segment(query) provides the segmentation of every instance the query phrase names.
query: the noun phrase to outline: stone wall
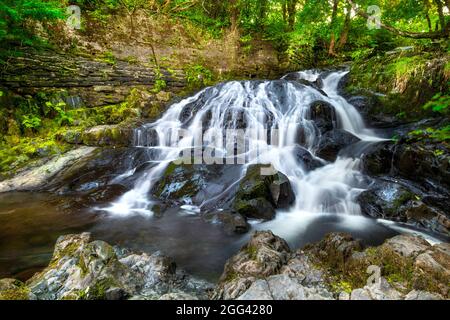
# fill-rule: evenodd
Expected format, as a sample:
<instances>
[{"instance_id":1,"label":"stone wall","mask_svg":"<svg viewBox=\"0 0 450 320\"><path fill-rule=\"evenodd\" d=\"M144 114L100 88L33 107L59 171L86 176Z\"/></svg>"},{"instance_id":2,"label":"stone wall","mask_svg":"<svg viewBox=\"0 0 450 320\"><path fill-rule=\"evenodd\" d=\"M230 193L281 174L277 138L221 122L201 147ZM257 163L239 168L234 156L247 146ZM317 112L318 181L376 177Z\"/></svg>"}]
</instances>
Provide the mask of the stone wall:
<instances>
[{"instance_id":1,"label":"stone wall","mask_svg":"<svg viewBox=\"0 0 450 320\"><path fill-rule=\"evenodd\" d=\"M155 84L156 80L164 80L166 86L165 91L180 92L186 85L185 75L182 70L168 70L162 69L158 72L156 68L120 60L110 61L95 60L94 58L71 55L63 55L53 52L45 52L33 53L29 52L17 57L11 57L0 71L0 84L14 92L23 95L34 94L40 91L65 91L69 94L65 98L67 103L75 107L83 106L88 107L94 107L119 103L125 100L132 88L141 87L150 90Z\"/></svg>"}]
</instances>

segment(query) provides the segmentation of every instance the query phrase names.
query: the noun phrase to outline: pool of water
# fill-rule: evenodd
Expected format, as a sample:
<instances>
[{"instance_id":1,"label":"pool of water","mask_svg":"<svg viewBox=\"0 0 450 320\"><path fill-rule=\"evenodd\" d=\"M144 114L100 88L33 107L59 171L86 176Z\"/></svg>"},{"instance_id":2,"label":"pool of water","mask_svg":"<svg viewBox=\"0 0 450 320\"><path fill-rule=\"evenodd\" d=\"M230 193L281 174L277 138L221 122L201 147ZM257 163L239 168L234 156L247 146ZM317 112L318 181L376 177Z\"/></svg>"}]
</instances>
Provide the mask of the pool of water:
<instances>
[{"instance_id":1,"label":"pool of water","mask_svg":"<svg viewBox=\"0 0 450 320\"><path fill-rule=\"evenodd\" d=\"M239 250L251 234L239 235L227 235L220 226L205 222L200 216L189 214L182 210L169 210L161 218L137 216L119 218L74 204L69 197L64 197L43 193L8 193L0 195L0 278L13 277L25 280L47 265L51 257L56 239L61 235L86 231L91 232L94 238L102 240L138 251L152 253L158 250L173 258L179 267L194 275L215 282L222 272L226 260ZM389 226L371 219L355 216L331 214L316 215L298 212L294 213L279 213L274 221L263 223L252 223L252 230L271 230L276 234L286 239L292 248L299 248L308 243L317 241L330 232L348 232L368 245L380 245L385 239L400 233Z\"/></svg>"}]
</instances>

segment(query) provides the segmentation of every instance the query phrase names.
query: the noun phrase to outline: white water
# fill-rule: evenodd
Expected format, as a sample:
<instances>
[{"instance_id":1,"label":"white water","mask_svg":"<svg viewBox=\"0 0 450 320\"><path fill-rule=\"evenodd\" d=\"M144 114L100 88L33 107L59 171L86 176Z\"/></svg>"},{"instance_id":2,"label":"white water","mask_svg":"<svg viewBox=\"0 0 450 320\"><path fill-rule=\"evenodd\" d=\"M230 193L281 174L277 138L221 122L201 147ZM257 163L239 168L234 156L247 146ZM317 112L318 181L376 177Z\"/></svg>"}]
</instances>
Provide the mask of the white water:
<instances>
[{"instance_id":1,"label":"white water","mask_svg":"<svg viewBox=\"0 0 450 320\"><path fill-rule=\"evenodd\" d=\"M284 80L259 82L229 82L213 88L208 88L191 97L171 106L161 119L144 127L136 132L136 145L144 147L148 145L147 136L148 132L156 132L159 142L156 147L147 147L159 151L159 156L154 166L143 174L136 182L135 187L105 209L113 215L124 216L135 214L151 215L152 202L149 198L150 189L157 182L170 162L180 157L180 152L187 148L201 148L202 144L194 139L208 129L202 145L214 149L219 154L230 157L226 152L223 139L227 129L241 128L240 122L243 118L250 133L266 128L279 129L279 145L268 144L265 140L250 134L245 134L245 140L248 145L246 152L247 164L243 166L243 175L248 164L257 163L270 163L278 170L288 176L296 196L296 202L290 210L290 215L325 213L341 213L355 215L360 213L359 207L354 201L355 196L363 190L363 177L359 171L359 159L339 158L334 162L310 172L306 171L297 161L294 147L298 143L299 129L303 129L306 138L302 145L314 155L320 140L320 133L313 121L308 120L309 108L314 101L321 100L329 103L334 107L337 117L336 127L348 131L367 143L382 140L371 130L366 127L362 118L356 109L337 93L338 83L347 72L332 72L324 79L322 89L326 95L311 87ZM199 99L203 99L198 111L194 112L188 122L179 120L185 113L184 108ZM318 79L321 74L311 71L299 72L301 78L312 82ZM179 129L186 129L189 134L179 141L171 141L170 136ZM205 118L210 118L208 128L202 128ZM192 212L198 212L198 207L192 207Z\"/></svg>"}]
</instances>

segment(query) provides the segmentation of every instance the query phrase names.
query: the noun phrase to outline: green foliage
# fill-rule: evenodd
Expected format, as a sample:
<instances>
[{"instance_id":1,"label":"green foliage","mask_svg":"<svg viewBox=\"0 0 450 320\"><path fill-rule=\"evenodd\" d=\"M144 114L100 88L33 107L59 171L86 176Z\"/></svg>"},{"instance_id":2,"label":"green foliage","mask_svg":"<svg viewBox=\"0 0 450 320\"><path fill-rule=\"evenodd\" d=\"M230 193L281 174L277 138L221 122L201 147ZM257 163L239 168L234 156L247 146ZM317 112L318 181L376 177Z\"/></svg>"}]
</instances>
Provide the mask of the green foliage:
<instances>
[{"instance_id":1,"label":"green foliage","mask_svg":"<svg viewBox=\"0 0 450 320\"><path fill-rule=\"evenodd\" d=\"M36 129L40 127L42 122L40 118L38 116L34 115L25 115L23 116L22 117L22 124L25 128L30 129Z\"/></svg>"},{"instance_id":2,"label":"green foliage","mask_svg":"<svg viewBox=\"0 0 450 320\"><path fill-rule=\"evenodd\" d=\"M188 66L185 70L186 74L186 78L188 85L189 86L193 88L198 88L204 86L210 85L212 83L213 79L213 74L210 70L203 66L199 64L194 64L196 65Z\"/></svg>"},{"instance_id":3,"label":"green foliage","mask_svg":"<svg viewBox=\"0 0 450 320\"><path fill-rule=\"evenodd\" d=\"M439 93L437 93L430 101L422 107L426 110L431 109L432 111L437 112L443 114L448 114L450 110L450 96L445 94Z\"/></svg>"},{"instance_id":4,"label":"green foliage","mask_svg":"<svg viewBox=\"0 0 450 320\"><path fill-rule=\"evenodd\" d=\"M151 91L154 93L157 93L161 91L167 87L166 81L162 79L159 79L155 80L155 83Z\"/></svg>"},{"instance_id":5,"label":"green foliage","mask_svg":"<svg viewBox=\"0 0 450 320\"><path fill-rule=\"evenodd\" d=\"M0 43L17 44L33 44L33 35L27 27L26 23L31 20L47 22L65 18L65 10L63 10L61 2L53 0L46 1L42 0L2 0L0 3Z\"/></svg>"},{"instance_id":6,"label":"green foliage","mask_svg":"<svg viewBox=\"0 0 450 320\"><path fill-rule=\"evenodd\" d=\"M71 125L74 121L74 119L66 113L66 103L62 101L56 103L56 104L50 101L45 102L46 109L45 113L46 115L52 112L56 114L54 118L57 123L59 126L64 125Z\"/></svg>"},{"instance_id":7,"label":"green foliage","mask_svg":"<svg viewBox=\"0 0 450 320\"><path fill-rule=\"evenodd\" d=\"M111 51L107 51L103 53L99 60L100 61L105 62L111 65L115 65L117 62L116 58L112 52Z\"/></svg>"},{"instance_id":8,"label":"green foliage","mask_svg":"<svg viewBox=\"0 0 450 320\"><path fill-rule=\"evenodd\" d=\"M188 66L185 70L186 75L186 79L189 87L195 88L204 86L209 85L212 83L213 79L213 74L210 70L203 66L199 64Z\"/></svg>"},{"instance_id":9,"label":"green foliage","mask_svg":"<svg viewBox=\"0 0 450 320\"><path fill-rule=\"evenodd\" d=\"M416 140L431 139L440 142L446 141L450 141L450 125L448 125L438 129L432 128L420 129L409 132L409 137Z\"/></svg>"}]
</instances>

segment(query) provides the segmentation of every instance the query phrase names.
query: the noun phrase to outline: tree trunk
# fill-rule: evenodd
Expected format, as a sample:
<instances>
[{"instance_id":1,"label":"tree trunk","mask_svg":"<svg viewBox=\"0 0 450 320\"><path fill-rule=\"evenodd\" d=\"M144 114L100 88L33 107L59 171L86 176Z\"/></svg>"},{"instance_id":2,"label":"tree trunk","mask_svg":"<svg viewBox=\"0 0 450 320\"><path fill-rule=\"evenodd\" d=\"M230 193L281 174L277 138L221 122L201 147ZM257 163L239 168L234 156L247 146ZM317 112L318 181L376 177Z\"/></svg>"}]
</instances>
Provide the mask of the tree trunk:
<instances>
[{"instance_id":1,"label":"tree trunk","mask_svg":"<svg viewBox=\"0 0 450 320\"><path fill-rule=\"evenodd\" d=\"M239 26L239 14L238 1L236 0L230 0L231 15L230 18L231 26L231 30L234 31L238 30Z\"/></svg>"},{"instance_id":2,"label":"tree trunk","mask_svg":"<svg viewBox=\"0 0 450 320\"><path fill-rule=\"evenodd\" d=\"M439 20L441 28L441 30L444 30L445 28L445 17L443 13L443 4L441 0L434 0L435 3L437 7L438 17L439 15Z\"/></svg>"},{"instance_id":3,"label":"tree trunk","mask_svg":"<svg viewBox=\"0 0 450 320\"><path fill-rule=\"evenodd\" d=\"M282 10L283 22L284 20L285 24L288 24L288 20L287 16L288 18L287 11L287 1L290 1L288 0L284 0L282 3Z\"/></svg>"},{"instance_id":4,"label":"tree trunk","mask_svg":"<svg viewBox=\"0 0 450 320\"><path fill-rule=\"evenodd\" d=\"M450 23L447 24L444 29L439 31L433 32L424 32L422 33L410 32L397 29L389 25L387 25L381 22L380 27L393 33L400 36L405 37L416 39L440 39L449 37L450 27ZM358 8L353 0L347 0L352 6L353 10L355 10L357 14L366 19L369 19L369 15L364 11Z\"/></svg>"},{"instance_id":5,"label":"tree trunk","mask_svg":"<svg viewBox=\"0 0 450 320\"><path fill-rule=\"evenodd\" d=\"M287 5L288 23L288 29L289 31L293 31L295 23L296 11L296 7L298 0L287 0Z\"/></svg>"},{"instance_id":6,"label":"tree trunk","mask_svg":"<svg viewBox=\"0 0 450 320\"><path fill-rule=\"evenodd\" d=\"M425 9L425 16L426 18L429 31L429 32L433 32L432 22L430 16L429 11L430 13L430 9L431 3L430 5L430 0L423 0Z\"/></svg>"},{"instance_id":7,"label":"tree trunk","mask_svg":"<svg viewBox=\"0 0 450 320\"><path fill-rule=\"evenodd\" d=\"M258 13L257 22L257 26L260 28L264 27L264 22L266 18L267 12L267 1L269 0L260 0L259 2Z\"/></svg>"},{"instance_id":8,"label":"tree trunk","mask_svg":"<svg viewBox=\"0 0 450 320\"><path fill-rule=\"evenodd\" d=\"M330 26L331 34L329 48L328 54L332 56L334 56L336 55L335 50L336 42L335 29L337 14L339 0L333 0L333 8Z\"/></svg>"},{"instance_id":9,"label":"tree trunk","mask_svg":"<svg viewBox=\"0 0 450 320\"><path fill-rule=\"evenodd\" d=\"M349 4L347 4L346 9L346 15L344 23L344 26L339 39L338 48L343 48L346 44L348 40L348 35L350 30L351 14L351 5Z\"/></svg>"}]
</instances>

